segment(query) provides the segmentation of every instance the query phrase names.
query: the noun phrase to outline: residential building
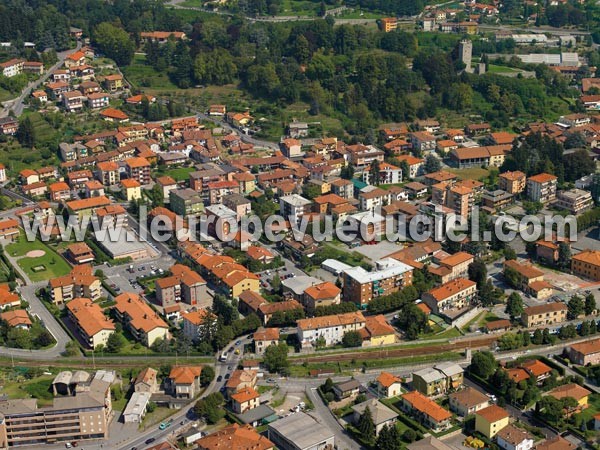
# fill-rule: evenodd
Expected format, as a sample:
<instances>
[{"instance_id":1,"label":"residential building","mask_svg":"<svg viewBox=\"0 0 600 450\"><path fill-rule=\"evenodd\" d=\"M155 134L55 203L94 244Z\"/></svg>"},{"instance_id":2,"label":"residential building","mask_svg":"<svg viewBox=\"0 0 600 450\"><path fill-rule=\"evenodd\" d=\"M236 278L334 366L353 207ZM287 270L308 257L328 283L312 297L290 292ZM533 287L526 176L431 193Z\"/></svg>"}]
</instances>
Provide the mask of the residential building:
<instances>
[{"instance_id":1,"label":"residential building","mask_svg":"<svg viewBox=\"0 0 600 450\"><path fill-rule=\"evenodd\" d=\"M140 37L143 42L153 41L162 44L166 43L169 39L178 40L182 40L186 39L186 33L179 31L151 31L149 32L141 32Z\"/></svg>"},{"instance_id":2,"label":"residential building","mask_svg":"<svg viewBox=\"0 0 600 450\"><path fill-rule=\"evenodd\" d=\"M357 425L365 411L368 408L371 414L373 422L375 426L375 434L378 435L385 426L394 426L398 416L396 412L382 403L377 399L369 399L352 407L353 414L352 419L353 424Z\"/></svg>"},{"instance_id":3,"label":"residential building","mask_svg":"<svg viewBox=\"0 0 600 450\"><path fill-rule=\"evenodd\" d=\"M0 320L6 323L9 328L16 328L21 329L28 330L32 327L32 322L26 310L20 309L13 309L8 311L0 313Z\"/></svg>"},{"instance_id":4,"label":"residential building","mask_svg":"<svg viewBox=\"0 0 600 450\"><path fill-rule=\"evenodd\" d=\"M141 423L146 413L148 404L151 398L151 394L147 392L134 392L131 396L124 409L122 415L124 423Z\"/></svg>"},{"instance_id":5,"label":"residential building","mask_svg":"<svg viewBox=\"0 0 600 450\"><path fill-rule=\"evenodd\" d=\"M496 437L498 446L504 450L529 450L533 448L534 443L534 439L528 432L513 425L508 425L497 433Z\"/></svg>"},{"instance_id":6,"label":"residential building","mask_svg":"<svg viewBox=\"0 0 600 450\"><path fill-rule=\"evenodd\" d=\"M564 303L560 302L552 302L550 303L524 308L521 318L523 325L529 328L555 324L563 322L566 320L568 307Z\"/></svg>"},{"instance_id":7,"label":"residential building","mask_svg":"<svg viewBox=\"0 0 600 450\"><path fill-rule=\"evenodd\" d=\"M156 393L159 389L159 385L157 377L158 373L155 369L148 367L140 372L137 376L134 382L134 392L141 392Z\"/></svg>"},{"instance_id":8,"label":"residential building","mask_svg":"<svg viewBox=\"0 0 600 450\"><path fill-rule=\"evenodd\" d=\"M343 179L337 179L331 182L331 189L333 193L346 200L354 199L354 187L353 183L349 180Z\"/></svg>"},{"instance_id":9,"label":"residential building","mask_svg":"<svg viewBox=\"0 0 600 450\"><path fill-rule=\"evenodd\" d=\"M339 382L334 384L332 389L336 399L340 401L344 399L353 398L357 397L359 393L361 388L361 383L357 380L353 378L343 382Z\"/></svg>"},{"instance_id":10,"label":"residential building","mask_svg":"<svg viewBox=\"0 0 600 450\"><path fill-rule=\"evenodd\" d=\"M56 182L49 185L48 189L50 193L50 199L54 201L59 202L65 200L71 200L71 192L70 188L68 184L64 182Z\"/></svg>"},{"instance_id":11,"label":"residential building","mask_svg":"<svg viewBox=\"0 0 600 450\"><path fill-rule=\"evenodd\" d=\"M523 172L516 171L512 172L507 172L501 173L498 177L498 188L509 193L514 195L519 194L524 191L527 186L527 178Z\"/></svg>"},{"instance_id":12,"label":"residential building","mask_svg":"<svg viewBox=\"0 0 600 450\"><path fill-rule=\"evenodd\" d=\"M548 439L538 444L535 448L537 450L575 450L579 447L577 445L567 440L559 435Z\"/></svg>"},{"instance_id":13,"label":"residential building","mask_svg":"<svg viewBox=\"0 0 600 450\"><path fill-rule=\"evenodd\" d=\"M383 315L377 315L373 316L369 316L365 317L365 327L359 330L359 332L363 340L363 346L381 347L379 346L394 344L396 341L396 330L390 325L389 325Z\"/></svg>"},{"instance_id":14,"label":"residential building","mask_svg":"<svg viewBox=\"0 0 600 450\"><path fill-rule=\"evenodd\" d=\"M361 312L354 312L342 314L325 316L297 320L298 332L298 340L302 343L309 343L314 345L318 339L323 338L326 346L334 345L341 342L345 333L349 331L357 331L365 327L366 322L365 318Z\"/></svg>"},{"instance_id":15,"label":"residential building","mask_svg":"<svg viewBox=\"0 0 600 450\"><path fill-rule=\"evenodd\" d=\"M259 406L259 401L260 395L254 388L250 387L246 387L230 395L232 409L235 413L242 414L249 410L253 409Z\"/></svg>"},{"instance_id":16,"label":"residential building","mask_svg":"<svg viewBox=\"0 0 600 450\"><path fill-rule=\"evenodd\" d=\"M581 411L588 407L589 396L593 393L581 385L574 383L567 384L561 385L547 392L547 395L552 397L558 400L562 400L566 398L572 398L577 402L577 406L569 407L565 410L567 418L573 414Z\"/></svg>"},{"instance_id":17,"label":"residential building","mask_svg":"<svg viewBox=\"0 0 600 450\"><path fill-rule=\"evenodd\" d=\"M408 450L453 450L453 448L449 446L442 441L432 436L428 436L424 438L407 445L406 448ZM431 20L435 20L433 17Z\"/></svg>"},{"instance_id":18,"label":"residential building","mask_svg":"<svg viewBox=\"0 0 600 450\"><path fill-rule=\"evenodd\" d=\"M386 258L376 262L375 270L369 272L359 266L344 271L343 276L344 281L343 294L343 300L353 302L361 307L365 306L374 298L396 292L407 286L412 285L412 278L413 268L410 266L395 259L390 258Z\"/></svg>"},{"instance_id":19,"label":"residential building","mask_svg":"<svg viewBox=\"0 0 600 450\"><path fill-rule=\"evenodd\" d=\"M169 195L170 191L177 189L177 183L172 177L168 176L162 176L156 178L156 182L162 189L163 201L169 203Z\"/></svg>"},{"instance_id":20,"label":"residential building","mask_svg":"<svg viewBox=\"0 0 600 450\"><path fill-rule=\"evenodd\" d=\"M226 443L228 448L238 450L275 450L275 445L268 438L263 436L256 431L252 426L248 425L242 426L235 423L219 430L196 441L198 450L219 450L223 448L223 444Z\"/></svg>"},{"instance_id":21,"label":"residential building","mask_svg":"<svg viewBox=\"0 0 600 450\"><path fill-rule=\"evenodd\" d=\"M61 277L50 279L48 283L48 288L50 292L50 296L54 304L59 305L70 301L79 297L87 298L93 301L97 300L101 297L102 293L101 283L100 279L94 276L92 267L88 264L84 264L73 267L70 274Z\"/></svg>"},{"instance_id":22,"label":"residential building","mask_svg":"<svg viewBox=\"0 0 600 450\"><path fill-rule=\"evenodd\" d=\"M111 161L104 162L100 162L96 164L96 175L99 181L105 186L111 186L117 184L120 178L118 167L118 163Z\"/></svg>"},{"instance_id":23,"label":"residential building","mask_svg":"<svg viewBox=\"0 0 600 450\"><path fill-rule=\"evenodd\" d=\"M402 174L407 178L414 178L423 174L424 163L424 159L415 157L411 155L399 155L396 159L401 163L405 161L409 168L409 174Z\"/></svg>"},{"instance_id":24,"label":"residential building","mask_svg":"<svg viewBox=\"0 0 600 450\"><path fill-rule=\"evenodd\" d=\"M94 197L85 199L77 200L72 200L65 203L70 214L77 216L78 220L80 220L85 216L91 216L99 208L103 207L107 207L111 205L111 201L105 196L98 197Z\"/></svg>"},{"instance_id":25,"label":"residential building","mask_svg":"<svg viewBox=\"0 0 600 450\"><path fill-rule=\"evenodd\" d=\"M36 399L26 399L4 400L0 401L0 448L6 448L20 446L33 446L43 444L52 444L58 441L63 442L95 440L108 438L109 423L112 413L112 405L110 395L110 387L115 375L102 371L98 371L85 390L79 391L73 396L55 397L51 406L38 407Z\"/></svg>"},{"instance_id":26,"label":"residential building","mask_svg":"<svg viewBox=\"0 0 600 450\"><path fill-rule=\"evenodd\" d=\"M377 184L396 184L402 182L402 169L400 168L385 162L379 164L379 179ZM370 167L367 167L363 172L363 181L368 184L374 184L374 180L372 180L372 176Z\"/></svg>"},{"instance_id":27,"label":"residential building","mask_svg":"<svg viewBox=\"0 0 600 450\"><path fill-rule=\"evenodd\" d=\"M442 363L430 368L422 369L413 373L413 387L418 391L425 395L429 396L442 394L459 388L463 384L464 376L464 371L460 366L454 363Z\"/></svg>"},{"instance_id":28,"label":"residential building","mask_svg":"<svg viewBox=\"0 0 600 450\"><path fill-rule=\"evenodd\" d=\"M274 315L278 313L287 313L298 312L303 311L302 305L295 299L291 299L273 303L268 303L262 304L259 308L257 313L262 322L266 326Z\"/></svg>"},{"instance_id":29,"label":"residential building","mask_svg":"<svg viewBox=\"0 0 600 450\"><path fill-rule=\"evenodd\" d=\"M196 305L202 298L207 296L206 287L206 282L198 273L186 266L180 264L176 264L170 268L171 276L156 280L156 294L157 300L162 307L167 306L181 301L190 305Z\"/></svg>"},{"instance_id":30,"label":"residential building","mask_svg":"<svg viewBox=\"0 0 600 450\"><path fill-rule=\"evenodd\" d=\"M8 308L17 308L21 306L21 300L19 295L10 291L9 283L0 284L0 310L4 310Z\"/></svg>"},{"instance_id":31,"label":"residential building","mask_svg":"<svg viewBox=\"0 0 600 450\"><path fill-rule=\"evenodd\" d=\"M395 397L401 394L402 390L401 386L402 380L398 377L388 372L383 371L377 378L374 383L375 389L379 395L389 398L391 397Z\"/></svg>"},{"instance_id":32,"label":"residential building","mask_svg":"<svg viewBox=\"0 0 600 450\"><path fill-rule=\"evenodd\" d=\"M283 153L286 157L291 158L299 157L303 155L301 148L302 144L300 140L293 138L283 139L280 145Z\"/></svg>"},{"instance_id":33,"label":"residential building","mask_svg":"<svg viewBox=\"0 0 600 450\"><path fill-rule=\"evenodd\" d=\"M464 417L472 415L478 411L488 407L490 405L490 401L489 397L477 390L471 387L467 387L463 389L452 393L448 395L449 400L450 410L455 412L460 416Z\"/></svg>"},{"instance_id":34,"label":"residential building","mask_svg":"<svg viewBox=\"0 0 600 450\"><path fill-rule=\"evenodd\" d=\"M507 153L512 150L512 145L503 145L497 145L478 147L462 147L454 149L450 152L450 157L454 164L458 168L465 168L485 166L488 167L500 167L504 162Z\"/></svg>"},{"instance_id":35,"label":"residential building","mask_svg":"<svg viewBox=\"0 0 600 450\"><path fill-rule=\"evenodd\" d=\"M452 414L432 400L417 391L413 391L402 395L402 399L401 408L406 412L410 414L421 423L430 428L435 432L443 431L449 427Z\"/></svg>"},{"instance_id":36,"label":"residential building","mask_svg":"<svg viewBox=\"0 0 600 450\"><path fill-rule=\"evenodd\" d=\"M87 95L88 107L94 109L108 107L109 105L109 95L105 93L101 92L95 92Z\"/></svg>"},{"instance_id":37,"label":"residential building","mask_svg":"<svg viewBox=\"0 0 600 450\"><path fill-rule=\"evenodd\" d=\"M76 326L79 334L86 346L93 349L100 345L105 347L111 334L115 332L115 325L104 313L98 304L86 298L76 298L66 304L69 317Z\"/></svg>"},{"instance_id":38,"label":"residential building","mask_svg":"<svg viewBox=\"0 0 600 450\"><path fill-rule=\"evenodd\" d=\"M267 437L279 450L330 450L335 448L335 436L331 430L311 416L303 412L297 412L269 424L267 431Z\"/></svg>"},{"instance_id":39,"label":"residential building","mask_svg":"<svg viewBox=\"0 0 600 450\"><path fill-rule=\"evenodd\" d=\"M412 148L420 153L434 152L436 149L436 139L433 135L428 132L424 131L414 132L409 133L409 137L412 145Z\"/></svg>"},{"instance_id":40,"label":"residential building","mask_svg":"<svg viewBox=\"0 0 600 450\"><path fill-rule=\"evenodd\" d=\"M253 338L255 349L255 353L261 356L265 352L267 347L278 344L280 335L278 328L260 328L253 334Z\"/></svg>"},{"instance_id":41,"label":"residential building","mask_svg":"<svg viewBox=\"0 0 600 450\"><path fill-rule=\"evenodd\" d=\"M433 275L437 276L442 284L447 283L458 278L468 278L468 268L474 260L474 256L468 253L461 251L449 256L447 256L441 259L434 258L438 265L430 264L429 266L429 270Z\"/></svg>"},{"instance_id":42,"label":"residential building","mask_svg":"<svg viewBox=\"0 0 600 450\"><path fill-rule=\"evenodd\" d=\"M579 189L573 189L566 191L560 191L557 196L557 200L555 201L554 206L567 210L572 214L576 215L586 211L592 208L594 204L591 192Z\"/></svg>"},{"instance_id":43,"label":"residential building","mask_svg":"<svg viewBox=\"0 0 600 450\"><path fill-rule=\"evenodd\" d=\"M544 281L544 273L532 265L527 263L520 263L515 260L509 260L504 262L504 274L509 273L509 277L513 278L519 288L526 293L535 297L541 300L548 298L552 295L553 290L552 286L548 282Z\"/></svg>"},{"instance_id":44,"label":"residential building","mask_svg":"<svg viewBox=\"0 0 600 450\"><path fill-rule=\"evenodd\" d=\"M204 200L197 192L192 189L186 188L184 189L176 189L169 192L170 208L177 214L185 217L192 216L199 216L204 210Z\"/></svg>"},{"instance_id":45,"label":"residential building","mask_svg":"<svg viewBox=\"0 0 600 450\"><path fill-rule=\"evenodd\" d=\"M385 32L387 33L396 30L398 25L398 20L394 17L390 17L386 18L381 18L380 21L380 29Z\"/></svg>"},{"instance_id":46,"label":"residential building","mask_svg":"<svg viewBox=\"0 0 600 450\"><path fill-rule=\"evenodd\" d=\"M199 309L201 310L187 312L182 315L183 331L184 335L195 342L201 341L202 339L206 338L205 334L208 326L216 331L216 316L212 315L209 315L208 311L204 309ZM206 323L211 322L213 323Z\"/></svg>"},{"instance_id":47,"label":"residential building","mask_svg":"<svg viewBox=\"0 0 600 450\"><path fill-rule=\"evenodd\" d=\"M600 281L600 251L587 249L571 257L571 269L574 274L591 280Z\"/></svg>"},{"instance_id":48,"label":"residential building","mask_svg":"<svg viewBox=\"0 0 600 450\"><path fill-rule=\"evenodd\" d=\"M104 77L104 82L106 87L108 91L113 92L120 90L123 88L123 76L119 74L114 74L112 75L108 75Z\"/></svg>"},{"instance_id":49,"label":"residential building","mask_svg":"<svg viewBox=\"0 0 600 450\"><path fill-rule=\"evenodd\" d=\"M170 371L169 375L165 380L165 392L176 398L194 399L199 392L200 388L200 377L202 370L202 366L173 366Z\"/></svg>"},{"instance_id":50,"label":"residential building","mask_svg":"<svg viewBox=\"0 0 600 450\"><path fill-rule=\"evenodd\" d=\"M64 107L67 112L76 112L84 108L84 103L87 99L79 90L73 90L75 91L64 92L62 95L62 102Z\"/></svg>"},{"instance_id":51,"label":"residential building","mask_svg":"<svg viewBox=\"0 0 600 450\"><path fill-rule=\"evenodd\" d=\"M238 181L228 180L221 181L211 182L207 184L209 202L211 205L215 204L219 204L223 203L223 198L232 194L240 194L240 187Z\"/></svg>"},{"instance_id":52,"label":"residential building","mask_svg":"<svg viewBox=\"0 0 600 450\"><path fill-rule=\"evenodd\" d=\"M291 222L298 224L301 222L303 216L311 212L311 208L312 202L297 194L292 194L286 196L280 197L280 214Z\"/></svg>"},{"instance_id":53,"label":"residential building","mask_svg":"<svg viewBox=\"0 0 600 450\"><path fill-rule=\"evenodd\" d=\"M15 219L7 219L3 220L0 220L0 238L9 240L13 240L17 238L20 234L19 227L19 222Z\"/></svg>"},{"instance_id":54,"label":"residential building","mask_svg":"<svg viewBox=\"0 0 600 450\"><path fill-rule=\"evenodd\" d=\"M0 63L0 70L2 70L2 75L8 78L13 77L22 73L25 61L20 59L12 59L2 63Z\"/></svg>"},{"instance_id":55,"label":"residential building","mask_svg":"<svg viewBox=\"0 0 600 450\"><path fill-rule=\"evenodd\" d=\"M59 144L59 149L61 156L62 160L66 162L70 161L74 161L80 158L84 158L88 156L87 148L83 145L78 143L70 144L64 142Z\"/></svg>"},{"instance_id":56,"label":"residential building","mask_svg":"<svg viewBox=\"0 0 600 450\"><path fill-rule=\"evenodd\" d=\"M360 203L360 209L363 211L372 211L376 208L382 207L390 203L390 193L386 190L372 186L369 188L365 188L361 190L358 196Z\"/></svg>"},{"instance_id":57,"label":"residential building","mask_svg":"<svg viewBox=\"0 0 600 450\"><path fill-rule=\"evenodd\" d=\"M471 307L472 303L476 296L477 292L477 287L475 282L464 278L457 278L427 292L423 293L422 298L423 302L429 306L434 313L440 313L453 317L464 309Z\"/></svg>"},{"instance_id":58,"label":"residential building","mask_svg":"<svg viewBox=\"0 0 600 450\"><path fill-rule=\"evenodd\" d=\"M232 258L225 256L219 256L215 255L206 257L200 266L208 278L215 283L222 292L237 299L244 291L249 290L259 293L260 287L260 281L258 276L250 271L245 267L235 262Z\"/></svg>"},{"instance_id":59,"label":"residential building","mask_svg":"<svg viewBox=\"0 0 600 450\"><path fill-rule=\"evenodd\" d=\"M481 197L482 202L483 206L488 208L494 212L496 212L508 206L513 203L513 195L500 189L492 191L485 191Z\"/></svg>"},{"instance_id":60,"label":"residential building","mask_svg":"<svg viewBox=\"0 0 600 450\"><path fill-rule=\"evenodd\" d=\"M68 245L67 249L65 253L69 260L76 264L82 264L91 263L95 260L94 254L91 248L84 242L78 242Z\"/></svg>"},{"instance_id":61,"label":"residential building","mask_svg":"<svg viewBox=\"0 0 600 450\"><path fill-rule=\"evenodd\" d=\"M15 135L18 129L19 125L18 121L14 118L10 117L0 118L0 130L3 135Z\"/></svg>"},{"instance_id":62,"label":"residential building","mask_svg":"<svg viewBox=\"0 0 600 450\"><path fill-rule=\"evenodd\" d=\"M572 363L584 366L600 364L600 337L589 341L575 344L572 344L569 348L569 358Z\"/></svg>"},{"instance_id":63,"label":"residential building","mask_svg":"<svg viewBox=\"0 0 600 450\"><path fill-rule=\"evenodd\" d=\"M257 370L251 369L236 369L231 373L231 377L227 381L225 385L227 396L228 398L233 394L247 388L252 388L253 390L256 386L258 381L258 374Z\"/></svg>"},{"instance_id":64,"label":"residential building","mask_svg":"<svg viewBox=\"0 0 600 450\"><path fill-rule=\"evenodd\" d=\"M546 173L543 173L527 178L527 195L530 200L536 202L547 203L554 200L556 198L557 184L557 177Z\"/></svg>"},{"instance_id":65,"label":"residential building","mask_svg":"<svg viewBox=\"0 0 600 450\"><path fill-rule=\"evenodd\" d=\"M510 416L506 410L496 405L491 405L486 408L475 412L475 430L479 432L488 438L493 438L500 431L504 428L509 425Z\"/></svg>"},{"instance_id":66,"label":"residential building","mask_svg":"<svg viewBox=\"0 0 600 450\"><path fill-rule=\"evenodd\" d=\"M304 291L303 302L304 307L309 311L315 311L316 307L328 306L341 303L341 289L331 282L323 282L323 283L311 286Z\"/></svg>"},{"instance_id":67,"label":"residential building","mask_svg":"<svg viewBox=\"0 0 600 450\"><path fill-rule=\"evenodd\" d=\"M137 294L128 292L118 295L115 299L116 304L114 308L117 318L122 322L123 326L128 328L136 340L149 347L158 339L168 339L169 335L169 327L151 307Z\"/></svg>"},{"instance_id":68,"label":"residential building","mask_svg":"<svg viewBox=\"0 0 600 450\"><path fill-rule=\"evenodd\" d=\"M129 178L133 179L137 181L142 185L146 185L150 183L151 179L150 172L150 163L145 158L139 157L133 157L125 160L126 170Z\"/></svg>"}]
</instances>

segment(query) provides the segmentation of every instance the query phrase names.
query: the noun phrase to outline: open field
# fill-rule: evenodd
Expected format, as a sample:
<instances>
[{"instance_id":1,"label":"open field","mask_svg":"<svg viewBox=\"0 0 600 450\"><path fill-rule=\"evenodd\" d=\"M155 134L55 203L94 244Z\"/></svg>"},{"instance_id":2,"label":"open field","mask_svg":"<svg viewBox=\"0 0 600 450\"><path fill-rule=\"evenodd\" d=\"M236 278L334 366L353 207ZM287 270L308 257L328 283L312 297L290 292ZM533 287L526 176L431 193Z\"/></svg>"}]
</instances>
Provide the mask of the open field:
<instances>
[{"instance_id":1,"label":"open field","mask_svg":"<svg viewBox=\"0 0 600 450\"><path fill-rule=\"evenodd\" d=\"M473 167L466 169L446 169L450 172L455 174L463 179L467 179L478 180L487 177L489 174L489 170L479 167Z\"/></svg>"},{"instance_id":2,"label":"open field","mask_svg":"<svg viewBox=\"0 0 600 450\"><path fill-rule=\"evenodd\" d=\"M9 255L18 258L17 263L26 273L29 278L34 282L46 280L68 274L71 268L65 260L53 250L38 240L29 242L22 235L19 241L8 245L5 249ZM33 257L24 256L30 251L43 251L45 255ZM40 268L40 270L33 270L36 268Z\"/></svg>"},{"instance_id":3,"label":"open field","mask_svg":"<svg viewBox=\"0 0 600 450\"><path fill-rule=\"evenodd\" d=\"M158 72L151 66L146 64L146 55L136 54L132 62L129 66L123 68L124 75L134 88L169 89L176 89L178 87L171 82L166 71L162 72Z\"/></svg>"}]
</instances>

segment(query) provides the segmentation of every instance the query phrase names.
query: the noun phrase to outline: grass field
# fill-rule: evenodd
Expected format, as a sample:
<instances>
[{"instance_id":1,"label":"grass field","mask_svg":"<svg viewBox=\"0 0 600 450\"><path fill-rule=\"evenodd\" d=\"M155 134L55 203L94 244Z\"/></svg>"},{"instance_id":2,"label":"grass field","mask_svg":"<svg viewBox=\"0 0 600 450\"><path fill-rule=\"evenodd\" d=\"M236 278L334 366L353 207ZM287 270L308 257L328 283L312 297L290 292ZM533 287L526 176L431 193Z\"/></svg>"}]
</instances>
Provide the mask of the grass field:
<instances>
[{"instance_id":1,"label":"grass field","mask_svg":"<svg viewBox=\"0 0 600 450\"><path fill-rule=\"evenodd\" d=\"M160 171L160 176L170 176L178 182L188 180L190 173L196 171L196 168L192 167L181 167L183 168L178 168L162 171Z\"/></svg>"},{"instance_id":2,"label":"grass field","mask_svg":"<svg viewBox=\"0 0 600 450\"><path fill-rule=\"evenodd\" d=\"M42 377L38 377L32 380L24 381L8 381L4 380L4 385L1 391L2 394L6 395L11 399L34 398L38 399L38 406L47 406L52 404L52 394L50 390L51 384L53 380L54 376L44 376Z\"/></svg>"},{"instance_id":3,"label":"grass field","mask_svg":"<svg viewBox=\"0 0 600 450\"><path fill-rule=\"evenodd\" d=\"M520 71L509 67L491 64L488 64L487 72L492 73L509 73L518 72Z\"/></svg>"},{"instance_id":4,"label":"grass field","mask_svg":"<svg viewBox=\"0 0 600 450\"><path fill-rule=\"evenodd\" d=\"M473 167L466 169L446 169L450 172L455 174L463 179L468 179L477 180L488 177L490 170L479 167Z\"/></svg>"},{"instance_id":5,"label":"grass field","mask_svg":"<svg viewBox=\"0 0 600 450\"><path fill-rule=\"evenodd\" d=\"M71 268L67 262L59 255L47 246L38 240L30 242L21 237L19 241L7 246L6 250L9 255L18 258L17 263L26 273L30 279L34 282L46 280L68 274ZM40 257L32 257L22 256L33 250L41 250L46 253ZM36 271L32 269L39 266L44 266L46 270Z\"/></svg>"},{"instance_id":6,"label":"grass field","mask_svg":"<svg viewBox=\"0 0 600 450\"><path fill-rule=\"evenodd\" d=\"M136 54L131 64L123 69L124 74L127 79L134 87L139 88L168 89L177 89L177 86L171 82L167 73L166 72L159 72L149 65L146 65L146 56L144 55Z\"/></svg>"}]
</instances>

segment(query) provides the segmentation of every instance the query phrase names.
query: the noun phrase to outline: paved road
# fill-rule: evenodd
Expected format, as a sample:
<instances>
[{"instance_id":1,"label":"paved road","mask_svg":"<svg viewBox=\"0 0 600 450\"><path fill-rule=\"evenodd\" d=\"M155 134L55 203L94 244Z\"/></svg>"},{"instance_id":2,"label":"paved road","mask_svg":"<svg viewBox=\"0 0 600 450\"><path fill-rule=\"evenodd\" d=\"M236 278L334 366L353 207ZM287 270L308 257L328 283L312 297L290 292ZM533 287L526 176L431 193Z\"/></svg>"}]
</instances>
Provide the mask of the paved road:
<instances>
[{"instance_id":1,"label":"paved road","mask_svg":"<svg viewBox=\"0 0 600 450\"><path fill-rule=\"evenodd\" d=\"M258 139L244 133L218 117L208 115L202 112L196 112L196 116L201 120L211 121L221 127L227 132L234 132L239 135L242 141L253 145L256 147L265 148L273 150L278 150L279 148L278 144L269 141Z\"/></svg>"},{"instance_id":2,"label":"paved road","mask_svg":"<svg viewBox=\"0 0 600 450\"><path fill-rule=\"evenodd\" d=\"M82 44L79 40L75 49L66 50L57 54L58 60L52 67L48 68L42 76L36 80L28 84L23 90L20 96L16 99L4 102L5 107L0 112L0 116L4 117L10 114L11 109L16 117L20 116L25 108L24 101L30 94L34 90L49 78L50 75L56 70L61 67L68 55L80 49Z\"/></svg>"}]
</instances>

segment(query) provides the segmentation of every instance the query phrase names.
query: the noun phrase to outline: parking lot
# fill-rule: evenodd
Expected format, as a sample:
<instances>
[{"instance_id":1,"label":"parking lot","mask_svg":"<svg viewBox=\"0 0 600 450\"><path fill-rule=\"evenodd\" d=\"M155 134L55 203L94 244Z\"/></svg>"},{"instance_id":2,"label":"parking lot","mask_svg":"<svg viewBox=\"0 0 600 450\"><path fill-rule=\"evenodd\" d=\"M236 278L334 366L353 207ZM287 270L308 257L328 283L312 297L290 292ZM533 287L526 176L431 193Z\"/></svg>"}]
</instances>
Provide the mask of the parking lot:
<instances>
[{"instance_id":1,"label":"parking lot","mask_svg":"<svg viewBox=\"0 0 600 450\"><path fill-rule=\"evenodd\" d=\"M168 255L163 255L159 258L135 262L128 264L110 267L105 264L100 266L96 266L95 269L99 269L103 271L106 276L108 284L112 286L118 293L125 292L138 292L143 291L143 289L136 281L137 278L152 276L154 270L154 275L158 275L161 271L165 272L169 270L172 265L176 263L174 259ZM133 272L129 272L130 265L133 266Z\"/></svg>"}]
</instances>

